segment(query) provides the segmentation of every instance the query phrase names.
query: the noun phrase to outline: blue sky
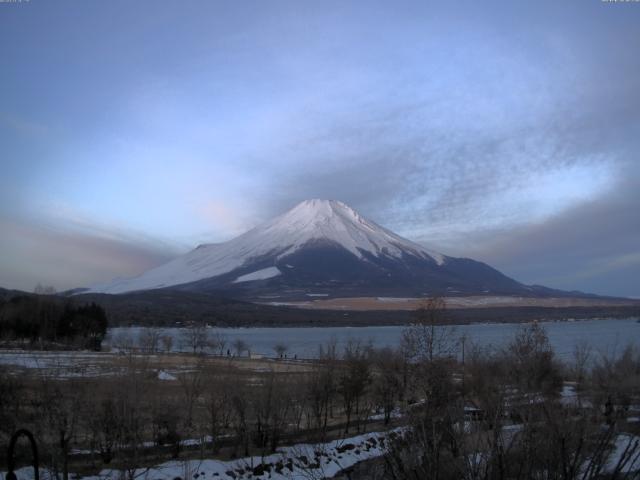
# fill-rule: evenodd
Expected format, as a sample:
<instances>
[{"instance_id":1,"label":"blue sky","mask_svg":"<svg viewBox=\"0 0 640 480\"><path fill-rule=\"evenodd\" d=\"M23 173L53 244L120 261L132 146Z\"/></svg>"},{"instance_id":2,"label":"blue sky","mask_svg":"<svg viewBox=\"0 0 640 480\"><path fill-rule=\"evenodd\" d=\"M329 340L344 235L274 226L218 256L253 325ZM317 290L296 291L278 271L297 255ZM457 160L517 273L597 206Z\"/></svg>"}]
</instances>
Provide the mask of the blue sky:
<instances>
[{"instance_id":1,"label":"blue sky","mask_svg":"<svg viewBox=\"0 0 640 480\"><path fill-rule=\"evenodd\" d=\"M0 286L30 289L38 282L66 288L137 274L201 243L226 240L310 197L341 199L379 223L444 253L481 259L523 282L609 294L640 296L640 55L640 4L593 1L543 2L367 2L33 1L0 5Z\"/></svg>"}]
</instances>

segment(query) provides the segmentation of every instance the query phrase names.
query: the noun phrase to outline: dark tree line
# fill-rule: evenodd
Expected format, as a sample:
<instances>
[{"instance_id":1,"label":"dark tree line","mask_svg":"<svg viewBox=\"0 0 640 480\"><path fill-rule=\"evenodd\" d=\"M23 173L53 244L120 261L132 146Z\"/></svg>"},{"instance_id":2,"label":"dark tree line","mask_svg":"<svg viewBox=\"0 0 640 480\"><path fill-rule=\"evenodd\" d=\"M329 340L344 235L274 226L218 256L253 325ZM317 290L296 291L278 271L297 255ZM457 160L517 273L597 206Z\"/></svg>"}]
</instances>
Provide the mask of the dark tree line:
<instances>
[{"instance_id":1,"label":"dark tree line","mask_svg":"<svg viewBox=\"0 0 640 480\"><path fill-rule=\"evenodd\" d=\"M57 297L38 295L20 295L0 303L0 339L11 342L18 341L27 342L31 345L57 344L99 350L106 333L108 324L106 313L102 307L93 303L86 305L75 305L68 301Z\"/></svg>"}]
</instances>

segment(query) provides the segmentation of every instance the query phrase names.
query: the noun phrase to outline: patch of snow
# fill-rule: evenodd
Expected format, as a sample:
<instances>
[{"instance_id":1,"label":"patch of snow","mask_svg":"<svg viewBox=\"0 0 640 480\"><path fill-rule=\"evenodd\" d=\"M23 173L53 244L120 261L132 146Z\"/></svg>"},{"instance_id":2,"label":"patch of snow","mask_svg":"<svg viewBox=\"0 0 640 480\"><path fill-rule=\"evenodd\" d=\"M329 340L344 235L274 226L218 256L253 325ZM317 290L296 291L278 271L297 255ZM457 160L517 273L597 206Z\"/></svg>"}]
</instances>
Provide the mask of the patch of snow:
<instances>
[{"instance_id":1,"label":"patch of snow","mask_svg":"<svg viewBox=\"0 0 640 480\"><path fill-rule=\"evenodd\" d=\"M237 278L233 283L237 283L244 282L267 279L272 278L281 274L280 270L276 267L268 267L263 269L255 271L251 273L243 275Z\"/></svg>"},{"instance_id":2,"label":"patch of snow","mask_svg":"<svg viewBox=\"0 0 640 480\"><path fill-rule=\"evenodd\" d=\"M576 384L573 382L565 382L562 389L560 393L560 403L567 407L586 408L590 408L593 406L590 400L581 398L578 394L576 390Z\"/></svg>"},{"instance_id":3,"label":"patch of snow","mask_svg":"<svg viewBox=\"0 0 640 480\"><path fill-rule=\"evenodd\" d=\"M417 299L413 298L393 297L377 297L376 300L380 302L387 302L392 303L407 302L416 300Z\"/></svg>"},{"instance_id":4,"label":"patch of snow","mask_svg":"<svg viewBox=\"0 0 640 480\"><path fill-rule=\"evenodd\" d=\"M199 446L203 444L207 444L213 442L213 437L209 435L205 435L202 439L187 439L180 441L180 445L183 446Z\"/></svg>"},{"instance_id":5,"label":"patch of snow","mask_svg":"<svg viewBox=\"0 0 640 480\"><path fill-rule=\"evenodd\" d=\"M390 418L395 419L402 418L403 415L401 410L397 407L391 411L390 414ZM369 420L373 420L377 421L384 420L385 416L384 412L380 413L377 413L368 417Z\"/></svg>"},{"instance_id":6,"label":"patch of snow","mask_svg":"<svg viewBox=\"0 0 640 480\"><path fill-rule=\"evenodd\" d=\"M471 433L474 425L471 421L466 420L462 422L457 422L453 424L453 429L459 433Z\"/></svg>"},{"instance_id":7,"label":"patch of snow","mask_svg":"<svg viewBox=\"0 0 640 480\"><path fill-rule=\"evenodd\" d=\"M502 441L505 446L510 446L514 441L519 433L523 430L524 426L521 424L513 424L509 425L502 426L500 434Z\"/></svg>"},{"instance_id":8,"label":"patch of snow","mask_svg":"<svg viewBox=\"0 0 640 480\"><path fill-rule=\"evenodd\" d=\"M575 388L575 385L565 383L560 393L560 400L563 405L568 406L574 406L578 405L577 396Z\"/></svg>"},{"instance_id":9,"label":"patch of snow","mask_svg":"<svg viewBox=\"0 0 640 480\"><path fill-rule=\"evenodd\" d=\"M168 381L174 381L178 379L173 375L163 370L162 370L158 372L158 378L159 380Z\"/></svg>"},{"instance_id":10,"label":"patch of snow","mask_svg":"<svg viewBox=\"0 0 640 480\"><path fill-rule=\"evenodd\" d=\"M627 434L621 434L616 437L610 454L604 467L604 471L608 473L614 471L620 462L624 463L620 471L624 474L639 470L640 470L640 456L636 455L631 455L629 451L625 452L628 448L632 449L635 443L638 449L640 445L640 437Z\"/></svg>"},{"instance_id":11,"label":"patch of snow","mask_svg":"<svg viewBox=\"0 0 640 480\"><path fill-rule=\"evenodd\" d=\"M71 449L69 452L70 455L89 455L95 452L95 453L99 453L99 451L98 450L80 449Z\"/></svg>"}]
</instances>

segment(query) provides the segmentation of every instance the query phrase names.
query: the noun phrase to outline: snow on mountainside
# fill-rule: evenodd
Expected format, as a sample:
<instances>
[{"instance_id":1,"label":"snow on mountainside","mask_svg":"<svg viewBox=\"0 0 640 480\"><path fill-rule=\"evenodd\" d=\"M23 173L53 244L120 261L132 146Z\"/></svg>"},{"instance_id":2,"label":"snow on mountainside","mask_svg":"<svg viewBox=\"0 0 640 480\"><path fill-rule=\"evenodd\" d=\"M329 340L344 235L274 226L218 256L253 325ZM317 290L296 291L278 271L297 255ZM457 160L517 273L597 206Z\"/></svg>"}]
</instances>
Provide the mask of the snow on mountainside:
<instances>
[{"instance_id":1,"label":"snow on mountainside","mask_svg":"<svg viewBox=\"0 0 640 480\"><path fill-rule=\"evenodd\" d=\"M233 239L223 243L202 245L190 252L134 278L114 281L108 284L93 287L90 292L115 293L154 289L185 284L220 276L241 268L250 266L259 259L270 258L270 265L261 265L253 271L247 271L229 280L230 284L265 279L280 275L280 271L274 266L275 262L302 249L307 245L320 242L339 246L363 260L370 256L382 259L402 259L408 255L437 267L446 264L449 257L430 251L418 244L403 238L363 217L350 207L339 201L314 199L302 202L289 211Z\"/></svg>"},{"instance_id":2,"label":"snow on mountainside","mask_svg":"<svg viewBox=\"0 0 640 480\"><path fill-rule=\"evenodd\" d=\"M251 273L239 276L233 283L238 283L257 280L262 280L272 278L281 274L280 270L276 267L268 267L263 269L255 271Z\"/></svg>"}]
</instances>

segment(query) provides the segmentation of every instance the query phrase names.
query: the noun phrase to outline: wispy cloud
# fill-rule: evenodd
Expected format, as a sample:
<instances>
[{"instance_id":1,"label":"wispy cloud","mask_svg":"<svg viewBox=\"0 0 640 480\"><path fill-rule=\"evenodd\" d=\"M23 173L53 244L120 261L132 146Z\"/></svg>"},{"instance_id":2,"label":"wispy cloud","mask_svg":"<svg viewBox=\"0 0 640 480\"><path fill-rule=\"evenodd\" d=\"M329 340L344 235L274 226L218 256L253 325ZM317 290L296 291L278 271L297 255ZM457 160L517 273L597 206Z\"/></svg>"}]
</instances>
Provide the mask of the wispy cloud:
<instances>
[{"instance_id":1,"label":"wispy cloud","mask_svg":"<svg viewBox=\"0 0 640 480\"><path fill-rule=\"evenodd\" d=\"M0 216L0 229L3 233L0 242L0 286L31 290L38 283L52 285L59 289L64 289L91 285L122 276L133 276L167 261L177 255L179 250L160 241L151 239L146 236L120 230L111 230L102 225L94 225L84 222L73 221L68 223L9 218Z\"/></svg>"},{"instance_id":2,"label":"wispy cloud","mask_svg":"<svg viewBox=\"0 0 640 480\"><path fill-rule=\"evenodd\" d=\"M309 197L340 198L381 224L450 254L480 257L523 281L609 293L631 291L625 284L636 272L631 242L637 240L638 189L629 187L639 176L640 126L640 57L630 45L640 44L640 9L594 2L467 2L459 3L408 1L399 6L373 2L279 2L267 5L221 7L217 2L157 3L140 0L122 19L117 40L103 19L115 13L111 2L95 6L74 5L73 22L63 6L41 3L0 17L0 55L9 67L0 78L0 138L4 173L0 178L0 212L13 239L3 231L0 258L14 273L2 273L8 285L35 283L41 267L67 259L72 268L57 271L68 285L77 270L77 285L132 273L198 243L225 240Z\"/></svg>"}]
</instances>

